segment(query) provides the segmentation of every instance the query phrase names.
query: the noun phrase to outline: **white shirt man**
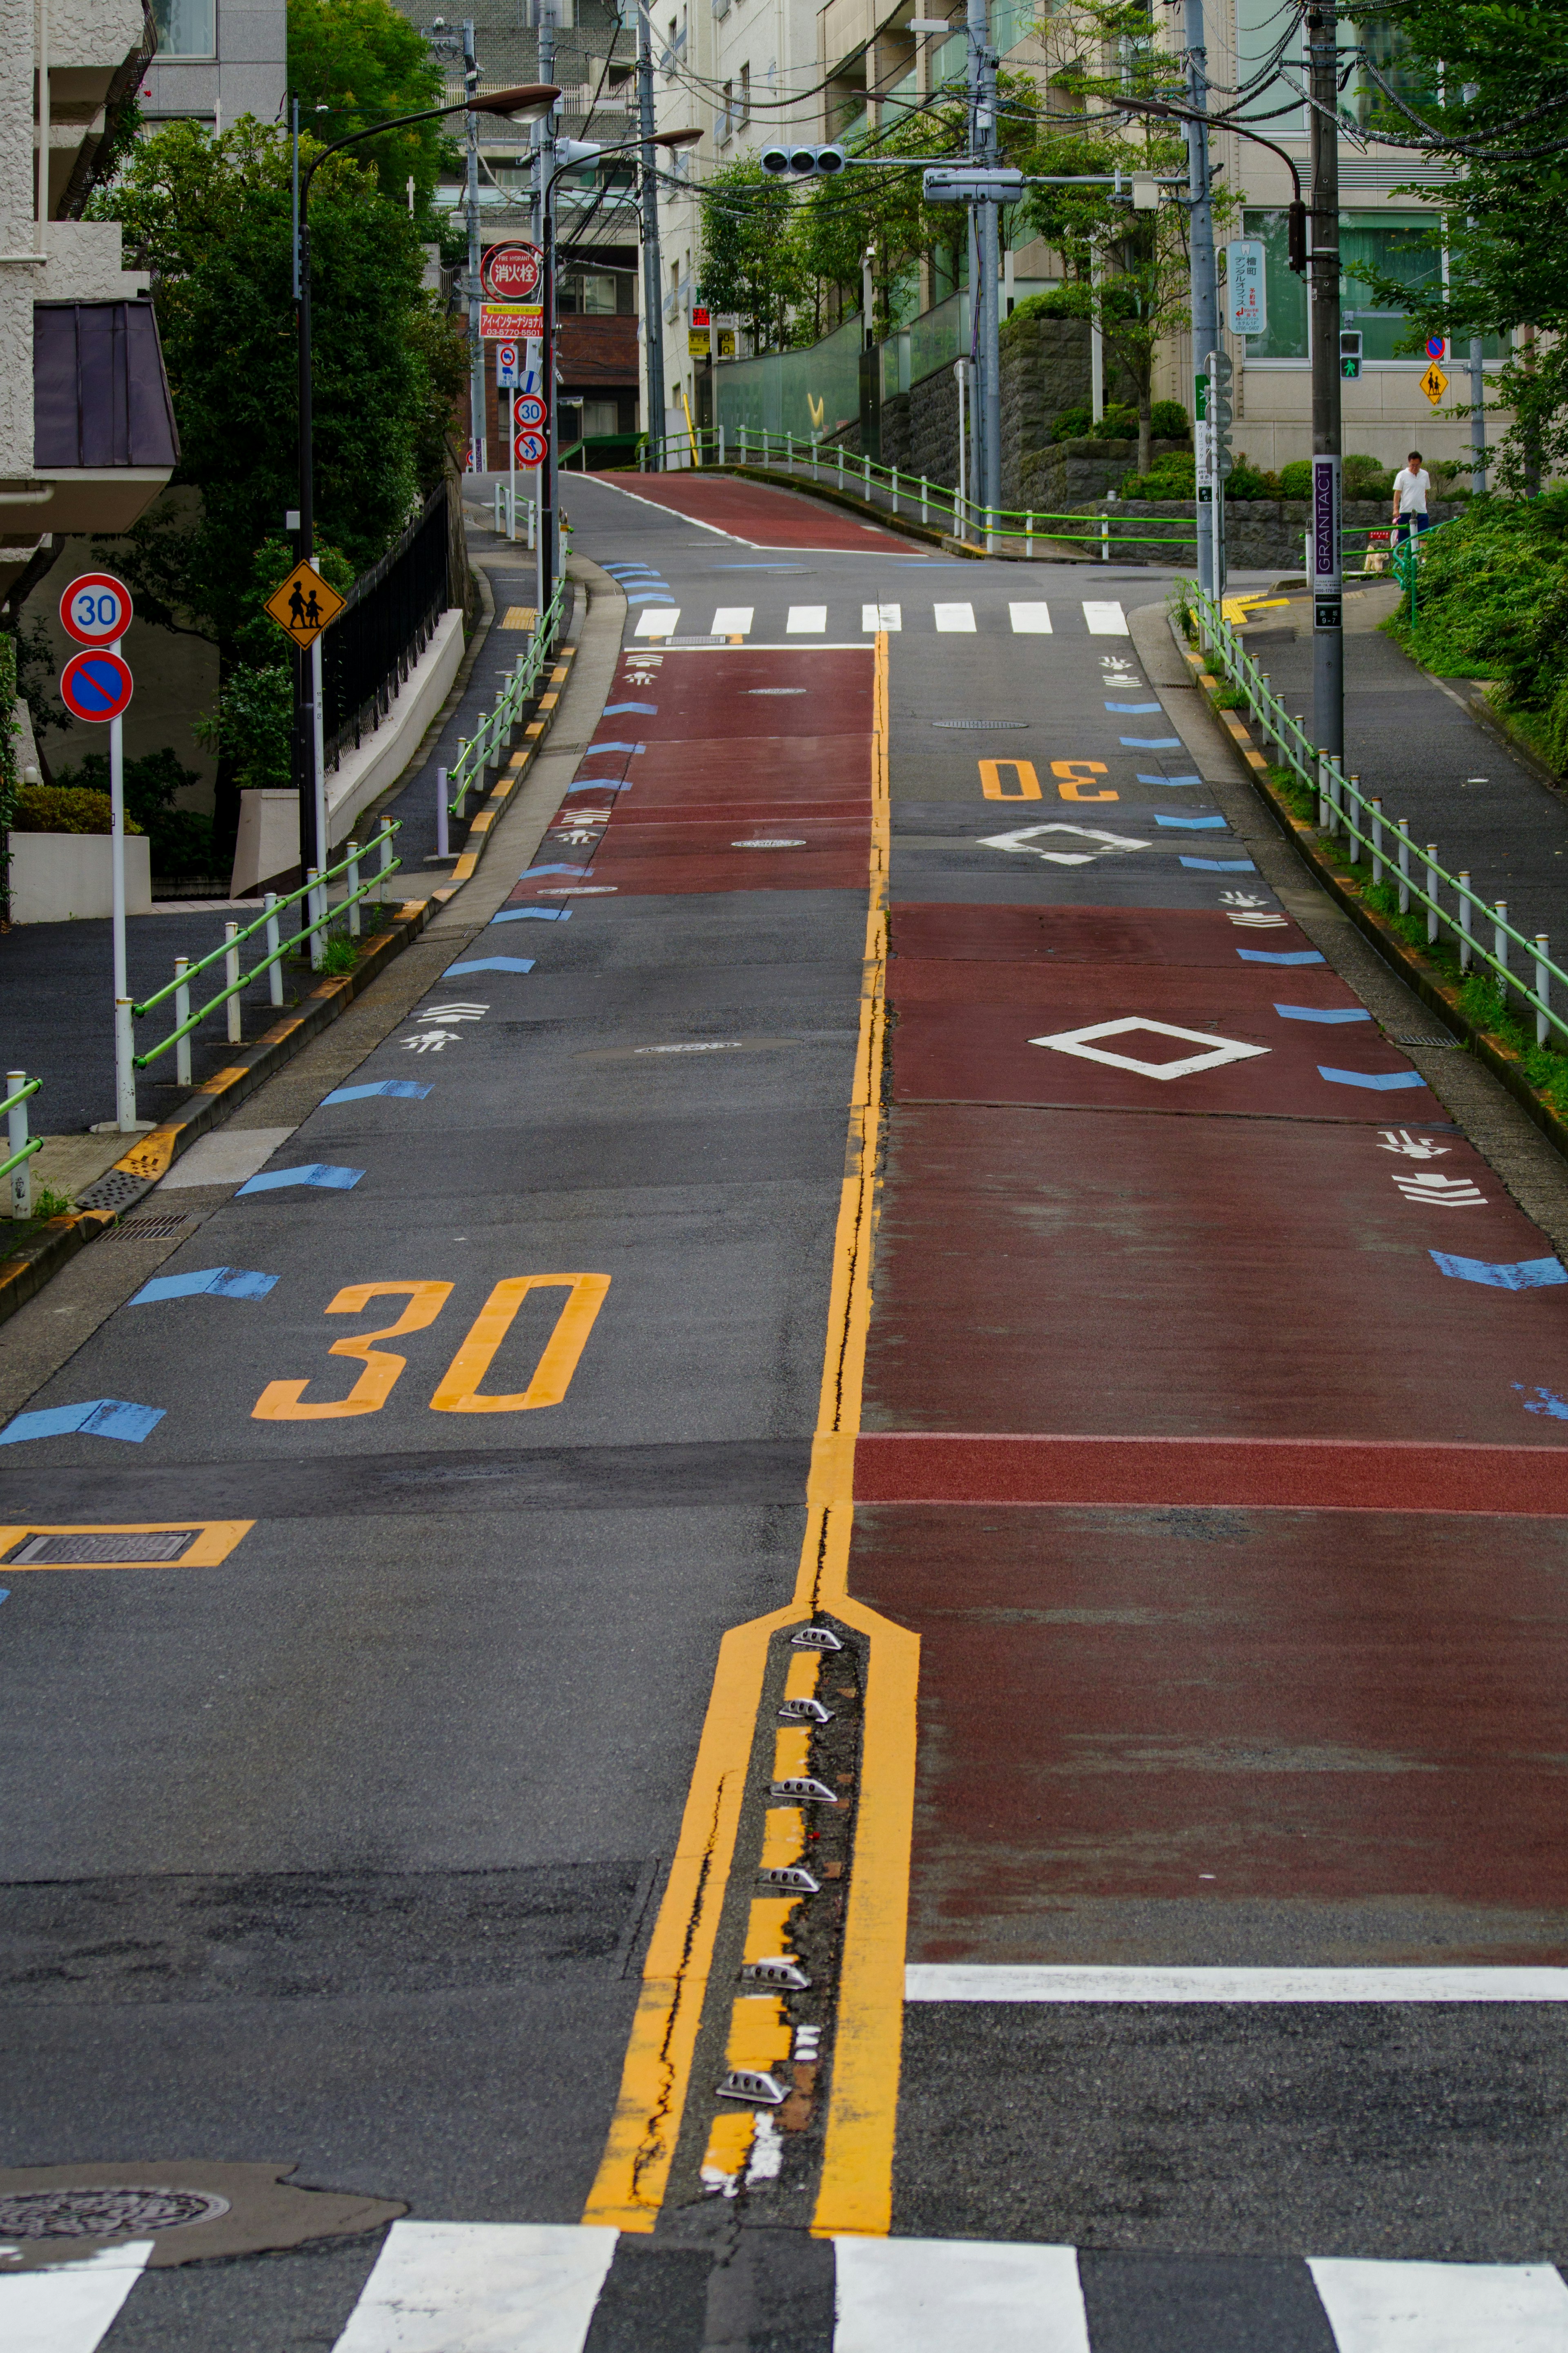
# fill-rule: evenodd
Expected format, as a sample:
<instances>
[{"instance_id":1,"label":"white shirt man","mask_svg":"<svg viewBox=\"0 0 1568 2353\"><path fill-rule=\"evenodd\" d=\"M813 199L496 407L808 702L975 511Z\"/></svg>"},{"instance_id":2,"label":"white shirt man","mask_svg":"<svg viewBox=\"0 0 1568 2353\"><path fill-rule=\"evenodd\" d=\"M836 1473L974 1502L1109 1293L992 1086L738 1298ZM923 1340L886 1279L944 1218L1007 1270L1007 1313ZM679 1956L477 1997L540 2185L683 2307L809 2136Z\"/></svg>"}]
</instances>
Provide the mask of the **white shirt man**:
<instances>
[{"instance_id":1,"label":"white shirt man","mask_svg":"<svg viewBox=\"0 0 1568 2353\"><path fill-rule=\"evenodd\" d=\"M1428 525L1427 501L1431 487L1430 478L1423 464L1420 451L1413 450L1408 456L1405 467L1394 475L1393 486L1393 522L1401 528L1402 536L1407 536L1411 531L1424 532Z\"/></svg>"}]
</instances>

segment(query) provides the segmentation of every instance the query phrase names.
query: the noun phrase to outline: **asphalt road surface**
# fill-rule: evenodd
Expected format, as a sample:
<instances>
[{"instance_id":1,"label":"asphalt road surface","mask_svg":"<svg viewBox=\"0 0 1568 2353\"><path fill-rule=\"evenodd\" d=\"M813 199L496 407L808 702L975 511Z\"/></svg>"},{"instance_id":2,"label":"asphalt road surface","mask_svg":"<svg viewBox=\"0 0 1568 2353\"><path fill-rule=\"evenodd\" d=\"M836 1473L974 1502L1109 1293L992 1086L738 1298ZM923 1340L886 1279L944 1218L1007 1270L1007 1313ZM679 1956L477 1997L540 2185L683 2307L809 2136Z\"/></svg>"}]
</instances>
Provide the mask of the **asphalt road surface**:
<instances>
[{"instance_id":1,"label":"asphalt road surface","mask_svg":"<svg viewBox=\"0 0 1568 2353\"><path fill-rule=\"evenodd\" d=\"M1568 1872L1562 1832L1568 1195L1470 1068L1449 1082L1403 994L1355 955L1194 715L1150 574L944 559L811 499L715 478L574 482L589 619L556 730L575 758L542 832L509 814L480 872L511 857L495 916L329 1086L258 1101L201 1174L149 1197L111 1285L0 1434L4 1831L0 2341L38 2353L1565 2353Z\"/></svg>"}]
</instances>

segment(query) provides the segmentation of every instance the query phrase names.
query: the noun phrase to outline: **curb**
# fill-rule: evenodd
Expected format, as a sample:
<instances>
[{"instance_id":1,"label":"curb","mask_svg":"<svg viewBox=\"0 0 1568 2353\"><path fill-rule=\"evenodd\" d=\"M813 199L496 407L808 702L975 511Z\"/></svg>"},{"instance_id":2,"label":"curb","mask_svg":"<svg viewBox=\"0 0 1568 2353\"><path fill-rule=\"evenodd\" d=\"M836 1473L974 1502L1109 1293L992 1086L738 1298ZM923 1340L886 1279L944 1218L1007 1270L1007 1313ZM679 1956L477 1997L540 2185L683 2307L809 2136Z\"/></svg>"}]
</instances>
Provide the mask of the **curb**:
<instances>
[{"instance_id":1,"label":"curb","mask_svg":"<svg viewBox=\"0 0 1568 2353\"><path fill-rule=\"evenodd\" d=\"M1460 1007L1459 993L1378 911L1365 904L1359 891L1322 851L1316 828L1297 816L1269 778L1267 760L1237 712L1220 709L1213 713L1226 731L1247 779L1256 787L1312 879L1324 888L1387 964L1503 1085L1559 1152L1568 1157L1568 1122L1550 1108L1529 1082L1521 1060L1511 1050L1481 1028ZM1172 623L1173 638L1209 703L1224 684L1205 670L1203 658L1184 642Z\"/></svg>"},{"instance_id":2,"label":"curb","mask_svg":"<svg viewBox=\"0 0 1568 2353\"><path fill-rule=\"evenodd\" d=\"M0 1262L0 1324L8 1319L18 1308L42 1290L47 1282L87 1243L117 1221L112 1211L77 1212L50 1220L37 1237Z\"/></svg>"}]
</instances>

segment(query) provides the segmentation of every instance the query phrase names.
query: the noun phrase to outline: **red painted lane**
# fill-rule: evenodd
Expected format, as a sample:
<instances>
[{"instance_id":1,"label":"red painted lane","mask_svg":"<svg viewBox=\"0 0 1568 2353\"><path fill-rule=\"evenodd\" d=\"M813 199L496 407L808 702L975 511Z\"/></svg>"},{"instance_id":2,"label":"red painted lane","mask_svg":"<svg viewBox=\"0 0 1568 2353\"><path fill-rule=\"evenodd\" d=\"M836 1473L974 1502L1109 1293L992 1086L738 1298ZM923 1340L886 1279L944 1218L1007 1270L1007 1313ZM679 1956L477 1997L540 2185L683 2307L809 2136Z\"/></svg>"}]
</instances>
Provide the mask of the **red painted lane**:
<instances>
[{"instance_id":1,"label":"red painted lane","mask_svg":"<svg viewBox=\"0 0 1568 2353\"><path fill-rule=\"evenodd\" d=\"M1537 1391L1568 1398L1568 1285L1510 1291L1441 1274L1432 1250L1501 1265L1551 1258L1550 1247L1468 1145L1450 1131L1436 1163L1389 1151L1371 1125L952 1106L898 1107L890 1125L866 1372L866 1430L1480 1441L1491 1445L1561 1444L1563 1432ZM1481 1204L1447 1208L1407 1197L1401 1185L1436 1172L1473 1184Z\"/></svg>"},{"instance_id":2,"label":"red painted lane","mask_svg":"<svg viewBox=\"0 0 1568 2353\"><path fill-rule=\"evenodd\" d=\"M1568 1522L1363 1514L1021 1510L994 1505L979 1527L973 1510L858 1510L851 1565L854 1592L921 1634L921 1691L910 1957L916 1961L1310 1964L1568 1962L1568 1844L1562 1837L1568 1701Z\"/></svg>"},{"instance_id":3,"label":"red painted lane","mask_svg":"<svg viewBox=\"0 0 1568 2353\"><path fill-rule=\"evenodd\" d=\"M1243 950L1269 954L1313 954L1311 944L1294 923L1259 932L1237 924L1223 912L1075 906L1019 906L900 903L889 913L891 953L897 958L1024 963L1037 960L1166 966L1195 965L1279 973L1281 997L1308 986L1313 975L1333 980L1324 959L1298 966L1247 965Z\"/></svg>"},{"instance_id":4,"label":"red painted lane","mask_svg":"<svg viewBox=\"0 0 1568 2353\"><path fill-rule=\"evenodd\" d=\"M599 479L648 501L709 524L753 545L765 548L835 550L859 553L889 552L909 556L912 543L879 526L863 524L829 503L807 496L719 476L684 472L658 475L601 475Z\"/></svg>"},{"instance_id":5,"label":"red painted lane","mask_svg":"<svg viewBox=\"0 0 1568 2353\"><path fill-rule=\"evenodd\" d=\"M595 732L606 740L700 739L816 734L822 730L825 712L839 712L846 733L869 722L873 649L868 643L864 649L785 649L761 652L748 648L624 649L607 712ZM655 703L655 711L615 711L616 703Z\"/></svg>"},{"instance_id":6,"label":"red painted lane","mask_svg":"<svg viewBox=\"0 0 1568 2353\"><path fill-rule=\"evenodd\" d=\"M1538 1444L1515 1446L1353 1440L1171 1438L885 1432L858 1438L854 1469L857 1504L1215 1507L1557 1516L1568 1515L1568 1448L1552 1443L1550 1424Z\"/></svg>"},{"instance_id":7,"label":"red painted lane","mask_svg":"<svg viewBox=\"0 0 1568 2353\"><path fill-rule=\"evenodd\" d=\"M868 724L863 731L847 725L831 732L783 738L752 737L735 741L648 737L645 752L626 757L625 773L634 786L639 809L751 800L761 806L788 801L870 802L870 752Z\"/></svg>"}]
</instances>

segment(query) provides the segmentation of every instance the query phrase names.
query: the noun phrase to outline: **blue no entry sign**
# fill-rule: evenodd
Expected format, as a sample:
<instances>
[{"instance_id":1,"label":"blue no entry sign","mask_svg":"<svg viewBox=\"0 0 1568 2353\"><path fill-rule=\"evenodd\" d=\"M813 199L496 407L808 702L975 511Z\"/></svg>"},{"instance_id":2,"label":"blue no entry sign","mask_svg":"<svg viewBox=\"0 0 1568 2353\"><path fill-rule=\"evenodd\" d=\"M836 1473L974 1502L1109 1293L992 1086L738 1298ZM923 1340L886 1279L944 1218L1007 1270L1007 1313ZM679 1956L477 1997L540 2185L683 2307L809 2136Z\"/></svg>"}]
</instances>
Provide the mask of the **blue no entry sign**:
<instances>
[{"instance_id":1,"label":"blue no entry sign","mask_svg":"<svg viewBox=\"0 0 1568 2353\"><path fill-rule=\"evenodd\" d=\"M120 656L104 650L91 650L74 655L60 676L60 694L68 708L77 719L91 723L106 723L122 715L133 695L133 677L128 665Z\"/></svg>"}]
</instances>

